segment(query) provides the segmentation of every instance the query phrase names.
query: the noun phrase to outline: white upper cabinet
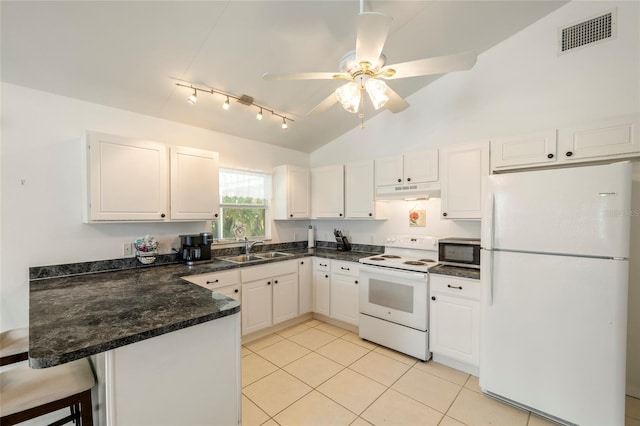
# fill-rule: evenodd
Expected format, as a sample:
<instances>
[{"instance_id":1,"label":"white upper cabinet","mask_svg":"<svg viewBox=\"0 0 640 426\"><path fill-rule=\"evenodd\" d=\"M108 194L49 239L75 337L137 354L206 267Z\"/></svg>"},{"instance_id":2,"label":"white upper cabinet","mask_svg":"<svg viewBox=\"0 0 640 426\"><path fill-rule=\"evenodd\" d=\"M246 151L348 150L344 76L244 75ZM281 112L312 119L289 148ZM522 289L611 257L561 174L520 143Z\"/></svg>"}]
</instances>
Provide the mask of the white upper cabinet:
<instances>
[{"instance_id":1,"label":"white upper cabinet","mask_svg":"<svg viewBox=\"0 0 640 426\"><path fill-rule=\"evenodd\" d=\"M311 196L312 218L344 218L344 166L341 164L311 169Z\"/></svg>"},{"instance_id":2,"label":"white upper cabinet","mask_svg":"<svg viewBox=\"0 0 640 426\"><path fill-rule=\"evenodd\" d=\"M491 169L497 171L524 165L530 166L535 165L543 165L557 161L557 142L556 129L546 131L533 133L510 137L491 139Z\"/></svg>"},{"instance_id":3,"label":"white upper cabinet","mask_svg":"<svg viewBox=\"0 0 640 426\"><path fill-rule=\"evenodd\" d=\"M289 165L282 165L274 168L273 179L273 207L274 219L278 220L293 219L309 219L311 214L310 203L310 173L309 169L301 167Z\"/></svg>"},{"instance_id":4,"label":"white upper cabinet","mask_svg":"<svg viewBox=\"0 0 640 426\"><path fill-rule=\"evenodd\" d=\"M86 186L85 221L165 221L168 215L167 190L168 186L167 145L151 141L133 139L93 132L88 132L86 136L87 161Z\"/></svg>"},{"instance_id":5,"label":"white upper cabinet","mask_svg":"<svg viewBox=\"0 0 640 426\"><path fill-rule=\"evenodd\" d=\"M381 158L375 160L375 181L377 186L386 185L392 185L412 183L433 182L438 181L438 150L422 150L420 151L410 152L400 156Z\"/></svg>"},{"instance_id":6,"label":"white upper cabinet","mask_svg":"<svg viewBox=\"0 0 640 426\"><path fill-rule=\"evenodd\" d=\"M350 163L345 165L345 204L347 218L379 218L381 214L375 201L374 160L365 160L358 162Z\"/></svg>"},{"instance_id":7,"label":"white upper cabinet","mask_svg":"<svg viewBox=\"0 0 640 426\"><path fill-rule=\"evenodd\" d=\"M218 153L185 147L170 147L170 156L171 174L170 178L171 186L171 220L213 220L219 216L219 186Z\"/></svg>"},{"instance_id":8,"label":"white upper cabinet","mask_svg":"<svg viewBox=\"0 0 640 426\"><path fill-rule=\"evenodd\" d=\"M482 208L482 183L483 177L488 175L490 170L489 159L489 140L465 144L448 146L440 150L441 186L441 213L443 218L452 219L481 219Z\"/></svg>"},{"instance_id":9,"label":"white upper cabinet","mask_svg":"<svg viewBox=\"0 0 640 426\"><path fill-rule=\"evenodd\" d=\"M613 158L621 158L640 155L639 126L640 125L638 116L623 116L612 119L564 128L560 128L559 133L560 158L567 161L594 160Z\"/></svg>"}]
</instances>

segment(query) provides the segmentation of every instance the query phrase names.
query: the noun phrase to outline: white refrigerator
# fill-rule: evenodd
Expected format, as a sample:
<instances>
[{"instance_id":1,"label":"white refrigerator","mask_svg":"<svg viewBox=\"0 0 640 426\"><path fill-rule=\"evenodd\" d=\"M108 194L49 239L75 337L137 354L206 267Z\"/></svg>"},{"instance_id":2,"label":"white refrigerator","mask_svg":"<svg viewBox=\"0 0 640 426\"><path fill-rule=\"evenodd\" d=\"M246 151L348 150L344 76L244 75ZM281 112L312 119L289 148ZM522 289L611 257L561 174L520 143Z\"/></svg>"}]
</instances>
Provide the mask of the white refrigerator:
<instances>
[{"instance_id":1,"label":"white refrigerator","mask_svg":"<svg viewBox=\"0 0 640 426\"><path fill-rule=\"evenodd\" d=\"M565 424L623 426L625 421L625 390L628 266L630 227L631 163L614 164L492 175L485 180L485 198L482 228L481 279L483 288L481 324L480 385L484 392L541 414Z\"/></svg>"}]
</instances>

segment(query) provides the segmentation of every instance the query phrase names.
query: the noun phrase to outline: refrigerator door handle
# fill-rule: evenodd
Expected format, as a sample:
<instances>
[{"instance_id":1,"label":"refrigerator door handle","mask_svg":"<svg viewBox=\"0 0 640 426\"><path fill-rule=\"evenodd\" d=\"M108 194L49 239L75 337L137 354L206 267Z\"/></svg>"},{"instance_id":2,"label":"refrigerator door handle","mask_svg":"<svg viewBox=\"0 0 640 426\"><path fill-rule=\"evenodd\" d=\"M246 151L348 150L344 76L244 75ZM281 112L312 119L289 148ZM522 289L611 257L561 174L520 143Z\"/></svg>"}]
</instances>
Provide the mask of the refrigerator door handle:
<instances>
[{"instance_id":1,"label":"refrigerator door handle","mask_svg":"<svg viewBox=\"0 0 640 426\"><path fill-rule=\"evenodd\" d=\"M492 250L494 243L494 227L495 205L495 197L492 191L488 196L484 206L484 210L482 226L482 247L488 250Z\"/></svg>"},{"instance_id":2,"label":"refrigerator door handle","mask_svg":"<svg viewBox=\"0 0 640 426\"><path fill-rule=\"evenodd\" d=\"M484 261L482 268L482 286L487 289L487 295L486 302L489 307L493 304L493 272L494 252L490 250L485 250L486 255Z\"/></svg>"}]
</instances>

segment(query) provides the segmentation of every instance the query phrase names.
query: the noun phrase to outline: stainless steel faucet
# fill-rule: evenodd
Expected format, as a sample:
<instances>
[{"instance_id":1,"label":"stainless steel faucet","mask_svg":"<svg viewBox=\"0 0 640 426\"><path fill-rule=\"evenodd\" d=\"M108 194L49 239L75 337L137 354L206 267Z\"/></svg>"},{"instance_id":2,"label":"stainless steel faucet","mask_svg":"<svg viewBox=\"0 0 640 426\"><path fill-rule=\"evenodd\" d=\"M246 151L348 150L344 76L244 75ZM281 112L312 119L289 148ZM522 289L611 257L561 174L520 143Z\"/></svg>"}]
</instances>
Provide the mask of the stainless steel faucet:
<instances>
[{"instance_id":1,"label":"stainless steel faucet","mask_svg":"<svg viewBox=\"0 0 640 426\"><path fill-rule=\"evenodd\" d=\"M245 249L245 254L248 255L250 254L250 249L257 244L264 244L264 241L260 240L251 242L250 243L246 236L244 239Z\"/></svg>"}]
</instances>

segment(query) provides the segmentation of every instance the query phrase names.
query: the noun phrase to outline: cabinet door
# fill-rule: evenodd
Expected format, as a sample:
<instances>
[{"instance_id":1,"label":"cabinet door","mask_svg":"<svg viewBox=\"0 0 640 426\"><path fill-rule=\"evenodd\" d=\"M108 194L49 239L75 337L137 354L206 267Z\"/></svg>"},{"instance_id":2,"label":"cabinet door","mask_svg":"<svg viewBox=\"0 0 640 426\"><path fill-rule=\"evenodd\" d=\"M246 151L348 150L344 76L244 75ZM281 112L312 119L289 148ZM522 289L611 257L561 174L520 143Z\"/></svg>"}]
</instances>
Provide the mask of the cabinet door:
<instances>
[{"instance_id":1,"label":"cabinet door","mask_svg":"<svg viewBox=\"0 0 640 426\"><path fill-rule=\"evenodd\" d=\"M351 218L360 218L375 217L375 195L374 172L374 162L370 160L347 164L345 167L345 195L346 217Z\"/></svg>"},{"instance_id":2,"label":"cabinet door","mask_svg":"<svg viewBox=\"0 0 640 426\"><path fill-rule=\"evenodd\" d=\"M299 303L299 314L301 315L313 311L313 289L312 266L312 258L306 258L298 261L298 281Z\"/></svg>"},{"instance_id":3,"label":"cabinet door","mask_svg":"<svg viewBox=\"0 0 640 426\"><path fill-rule=\"evenodd\" d=\"M440 163L441 171L441 209L442 217L452 219L481 219L482 193L482 183L483 177L489 175L489 141L478 142L448 147L441 149Z\"/></svg>"},{"instance_id":4,"label":"cabinet door","mask_svg":"<svg viewBox=\"0 0 640 426\"><path fill-rule=\"evenodd\" d=\"M384 185L392 185L404 182L403 167L403 158L400 154L400 156L387 157L378 159L375 160L375 186Z\"/></svg>"},{"instance_id":5,"label":"cabinet door","mask_svg":"<svg viewBox=\"0 0 640 426\"><path fill-rule=\"evenodd\" d=\"M272 288L273 296L273 325L298 316L298 299L299 295L298 288L298 274L296 273L273 277L273 282Z\"/></svg>"},{"instance_id":6,"label":"cabinet door","mask_svg":"<svg viewBox=\"0 0 640 426\"><path fill-rule=\"evenodd\" d=\"M314 291L314 312L329 316L330 314L330 272L321 270L314 269L313 281Z\"/></svg>"},{"instance_id":7,"label":"cabinet door","mask_svg":"<svg viewBox=\"0 0 640 426\"><path fill-rule=\"evenodd\" d=\"M272 325L272 284L271 279L265 279L243 283L241 293L242 304L242 334L247 334Z\"/></svg>"},{"instance_id":8,"label":"cabinet door","mask_svg":"<svg viewBox=\"0 0 640 426\"><path fill-rule=\"evenodd\" d=\"M529 166L544 165L547 163L553 163L557 161L556 149L557 141L556 129L547 131L515 136L503 138L492 139L490 144L491 148L491 166L492 170L504 170L520 166Z\"/></svg>"},{"instance_id":9,"label":"cabinet door","mask_svg":"<svg viewBox=\"0 0 640 426\"><path fill-rule=\"evenodd\" d=\"M619 118L567 128L560 129L560 155L564 160L599 159L624 157L640 154L639 128L639 120L637 116L624 116Z\"/></svg>"},{"instance_id":10,"label":"cabinet door","mask_svg":"<svg viewBox=\"0 0 640 426\"><path fill-rule=\"evenodd\" d=\"M331 278L330 305L331 317L354 325L358 325L359 310L358 295L359 297L358 278L356 277L332 273Z\"/></svg>"},{"instance_id":11,"label":"cabinet door","mask_svg":"<svg viewBox=\"0 0 640 426\"><path fill-rule=\"evenodd\" d=\"M434 293L431 298L430 309L430 351L461 361L474 366L479 366L479 318L480 302L463 298L459 298L439 293Z\"/></svg>"},{"instance_id":12,"label":"cabinet door","mask_svg":"<svg viewBox=\"0 0 640 426\"><path fill-rule=\"evenodd\" d=\"M288 218L310 218L310 174L308 169L294 167L290 167L288 174L289 175L288 182Z\"/></svg>"},{"instance_id":13,"label":"cabinet door","mask_svg":"<svg viewBox=\"0 0 640 426\"><path fill-rule=\"evenodd\" d=\"M439 164L438 153L438 149L432 150L423 150L404 154L403 158L404 170L404 183L434 182L438 181L439 177L438 162Z\"/></svg>"},{"instance_id":14,"label":"cabinet door","mask_svg":"<svg viewBox=\"0 0 640 426\"><path fill-rule=\"evenodd\" d=\"M88 159L87 186L88 191L85 221L163 221L167 215L167 179L168 167L166 146L156 142L132 139L98 133L89 132L87 136Z\"/></svg>"},{"instance_id":15,"label":"cabinet door","mask_svg":"<svg viewBox=\"0 0 640 426\"><path fill-rule=\"evenodd\" d=\"M344 217L344 166L341 164L332 166L311 169L311 192L312 200L311 205L313 218L340 218Z\"/></svg>"},{"instance_id":16,"label":"cabinet door","mask_svg":"<svg viewBox=\"0 0 640 426\"><path fill-rule=\"evenodd\" d=\"M219 188L218 153L185 147L170 147L170 157L171 173L170 177L171 187L171 219L182 220L213 220L219 216Z\"/></svg>"}]
</instances>

